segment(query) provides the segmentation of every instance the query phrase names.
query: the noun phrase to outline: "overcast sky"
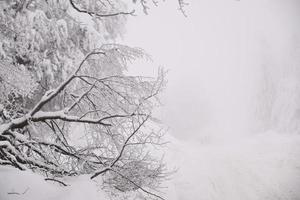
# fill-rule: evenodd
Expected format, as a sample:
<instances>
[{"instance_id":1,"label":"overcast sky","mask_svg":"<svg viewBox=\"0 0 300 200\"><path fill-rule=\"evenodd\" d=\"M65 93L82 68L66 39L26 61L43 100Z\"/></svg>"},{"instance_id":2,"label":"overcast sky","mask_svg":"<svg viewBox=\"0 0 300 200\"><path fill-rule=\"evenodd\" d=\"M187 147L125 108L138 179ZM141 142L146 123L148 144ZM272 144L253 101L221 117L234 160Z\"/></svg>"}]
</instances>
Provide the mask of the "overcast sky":
<instances>
[{"instance_id":1,"label":"overcast sky","mask_svg":"<svg viewBox=\"0 0 300 200\"><path fill-rule=\"evenodd\" d=\"M133 73L153 75L157 66L162 66L169 70L167 88L164 94L164 106L162 110L162 117L164 121L171 129L171 133L178 137L192 138L208 134L227 134L241 132L249 129L250 112L254 109L255 96L260 86L261 71L262 67L267 65L277 73L288 65L299 65L300 31L300 1L292 0L190 0L190 5L186 10L188 17L184 17L177 9L176 1L168 0L166 3L162 2L159 7L151 9L148 16L141 15L129 18L127 33L123 40L132 46L142 47L153 56L154 62L152 66L143 64L137 65L130 69Z\"/></svg>"}]
</instances>

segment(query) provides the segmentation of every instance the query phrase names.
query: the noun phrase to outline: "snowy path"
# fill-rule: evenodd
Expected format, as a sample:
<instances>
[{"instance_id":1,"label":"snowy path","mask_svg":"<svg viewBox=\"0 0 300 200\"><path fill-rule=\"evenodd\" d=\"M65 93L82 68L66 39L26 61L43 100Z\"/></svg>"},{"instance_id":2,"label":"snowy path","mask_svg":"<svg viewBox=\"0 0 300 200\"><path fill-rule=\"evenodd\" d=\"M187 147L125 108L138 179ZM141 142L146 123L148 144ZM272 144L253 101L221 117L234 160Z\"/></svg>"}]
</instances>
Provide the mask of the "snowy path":
<instances>
[{"instance_id":1,"label":"snowy path","mask_svg":"<svg viewBox=\"0 0 300 200\"><path fill-rule=\"evenodd\" d=\"M175 143L170 146L169 153L165 156L172 166L176 166L180 169L174 176L169 185L169 189L165 197L169 200L300 200L300 136L288 136L272 134L264 134L255 136L226 142L218 142L206 144L194 142L192 143ZM23 172L5 167L0 167L0 200L106 200L108 199L101 189L95 183L90 181L88 177L80 177L73 180L67 180L72 185L65 188L43 181L42 177L34 175L30 172ZM7 192L23 192L28 188L25 194L19 195L8 195Z\"/></svg>"},{"instance_id":2,"label":"snowy path","mask_svg":"<svg viewBox=\"0 0 300 200\"><path fill-rule=\"evenodd\" d=\"M234 141L210 144L205 145L196 143L187 145L181 145L180 151L173 149L174 155L168 159L175 161L175 165L181 168L174 178L171 191L168 199L177 200L251 200L300 200L300 136L292 136L267 135L254 136L253 138L242 139Z\"/></svg>"}]
</instances>

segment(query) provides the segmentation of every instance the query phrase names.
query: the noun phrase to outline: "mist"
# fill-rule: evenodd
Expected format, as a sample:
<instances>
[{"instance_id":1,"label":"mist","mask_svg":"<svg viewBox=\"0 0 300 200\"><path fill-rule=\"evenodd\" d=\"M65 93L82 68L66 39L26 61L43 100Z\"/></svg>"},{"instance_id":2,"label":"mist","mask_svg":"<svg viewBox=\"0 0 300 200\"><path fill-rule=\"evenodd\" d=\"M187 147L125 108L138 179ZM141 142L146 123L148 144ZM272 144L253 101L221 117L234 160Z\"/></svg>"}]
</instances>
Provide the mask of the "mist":
<instances>
[{"instance_id":1,"label":"mist","mask_svg":"<svg viewBox=\"0 0 300 200\"><path fill-rule=\"evenodd\" d=\"M149 15L130 19L127 33L125 37L128 42L135 46L141 46L153 57L154 63L147 65L139 64L130 69L132 73L155 74L154 66L162 66L169 71L167 75L168 84L164 96L161 118L171 129L171 134L182 139L192 139L204 137L218 137L241 136L269 129L279 129L283 131L292 128L290 123L295 123L299 106L296 102L299 97L299 64L300 18L299 13L300 5L299 1L288 0L240 1L219 1L195 1L190 3L186 11L188 16L186 19L176 8L176 2L161 3L157 8L152 9ZM293 131L297 129L294 124Z\"/></svg>"},{"instance_id":2,"label":"mist","mask_svg":"<svg viewBox=\"0 0 300 200\"><path fill-rule=\"evenodd\" d=\"M158 117L170 128L167 135L171 144L166 152L168 164L180 169L169 185L168 199L189 200L199 199L240 200L287 199L294 200L300 198L299 187L300 183L299 162L300 151L299 147L300 113L300 2L296 0L199 0L191 2L186 9L187 19L177 10L176 2L168 1L151 10L149 15L129 20L129 24L125 40L134 46L141 46L154 58L152 63L138 63L129 69L129 73L155 76L158 65L168 70L167 77L168 82L163 95L163 107L158 109Z\"/></svg>"},{"instance_id":3,"label":"mist","mask_svg":"<svg viewBox=\"0 0 300 200\"><path fill-rule=\"evenodd\" d=\"M0 1L0 78L0 178L0 200L35 200L77 200L140 199L185 200L300 200L300 0L137 0L39 1ZM188 2L183 11L179 9L178 1ZM166 75L162 73L161 68L167 71ZM153 81L149 76L158 78Z\"/></svg>"}]
</instances>

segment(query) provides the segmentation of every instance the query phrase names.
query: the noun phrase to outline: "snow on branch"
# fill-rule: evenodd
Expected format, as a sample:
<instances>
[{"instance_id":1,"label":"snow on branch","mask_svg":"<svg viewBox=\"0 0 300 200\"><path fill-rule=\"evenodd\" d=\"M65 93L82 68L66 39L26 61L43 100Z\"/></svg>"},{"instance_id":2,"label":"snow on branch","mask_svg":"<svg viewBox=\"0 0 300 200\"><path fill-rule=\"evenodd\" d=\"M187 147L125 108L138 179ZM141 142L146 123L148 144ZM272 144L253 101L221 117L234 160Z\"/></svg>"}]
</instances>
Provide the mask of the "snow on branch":
<instances>
[{"instance_id":1,"label":"snow on branch","mask_svg":"<svg viewBox=\"0 0 300 200\"><path fill-rule=\"evenodd\" d=\"M85 56L71 75L54 88L45 92L39 101L26 113L22 116L0 125L0 164L9 164L23 170L27 168L39 170L44 173L51 173L53 178L67 175L92 174L91 179L110 171L122 174L134 169L127 168L134 163L138 163L145 170L149 172L148 176L141 178L147 174L141 174L131 181L122 183L126 185L127 190L139 189L152 196L159 197L144 189L143 185L156 184L154 180L160 177L156 174L160 166L155 166L156 161L149 157L144 151L145 146L158 145L161 136L147 129L146 122L154 123L153 117L149 114L156 105L158 95L164 84L164 73L160 73L158 78L127 76L120 74L106 76L92 69L90 63L99 60L102 65L101 59L107 59L107 56L120 56L119 65L125 65L126 59L132 59L136 56L140 56L138 51L128 50L124 46L110 45L90 52ZM76 134L84 134L87 139L85 146L72 144L70 137L74 134L71 130L81 126L80 124L85 124L86 130ZM61 109L49 108L49 104L63 96ZM121 58L125 56L131 52L137 53L129 58ZM150 180L143 183L135 183L140 179ZM147 159L154 164L150 165L145 163ZM117 54L111 54L116 50Z\"/></svg>"},{"instance_id":2,"label":"snow on branch","mask_svg":"<svg viewBox=\"0 0 300 200\"><path fill-rule=\"evenodd\" d=\"M129 11L131 12L126 12L122 11L113 13L106 14L102 14L95 12L82 9L77 6L73 1L74 0L69 0L71 6L77 11L83 13L85 13L91 16L102 17L112 17L122 15L134 15L135 11L136 10Z\"/></svg>"},{"instance_id":3,"label":"snow on branch","mask_svg":"<svg viewBox=\"0 0 300 200\"><path fill-rule=\"evenodd\" d=\"M138 76L129 76L125 74L129 64L138 59L151 59L142 49L118 44L106 44L107 41L113 41L122 29L125 17L115 17L133 15L135 11L128 12L118 11L127 8L126 2L114 0L105 1L97 0L86 1L70 0L68 1L6 1L0 9L0 44L0 65L3 69L0 73L0 87L1 91L0 106L0 165L10 165L22 170L30 169L46 176L48 180L54 181L66 176L75 176L88 173L93 179L101 174L107 183L113 188L118 188L123 192L140 190L153 197L163 199L158 195L152 193L166 176L162 160L156 158L151 155L151 150L163 144L161 126L156 118L151 115L153 109L160 105L159 96L165 84L165 71L159 71L157 78ZM86 17L86 15L79 15L78 12L90 15L93 22L86 26L82 26L80 17ZM157 0L152 0L153 4L157 5ZM147 0L143 0L145 7Z\"/></svg>"}]
</instances>

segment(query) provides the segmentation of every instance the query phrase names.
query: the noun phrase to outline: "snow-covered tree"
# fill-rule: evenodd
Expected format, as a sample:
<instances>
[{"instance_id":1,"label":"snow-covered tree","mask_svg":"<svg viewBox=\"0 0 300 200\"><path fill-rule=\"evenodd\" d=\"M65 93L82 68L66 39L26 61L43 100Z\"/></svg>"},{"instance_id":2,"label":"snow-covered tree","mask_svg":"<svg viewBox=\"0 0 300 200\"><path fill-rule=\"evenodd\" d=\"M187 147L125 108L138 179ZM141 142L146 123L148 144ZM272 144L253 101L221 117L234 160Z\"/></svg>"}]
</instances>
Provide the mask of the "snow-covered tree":
<instances>
[{"instance_id":1,"label":"snow-covered tree","mask_svg":"<svg viewBox=\"0 0 300 200\"><path fill-rule=\"evenodd\" d=\"M0 165L11 165L22 170L29 169L53 178L85 174L91 174L92 179L102 175L106 184L117 191L140 191L155 198L163 198L150 191L156 191L166 175L165 166L160 158L156 158L150 154L152 148L163 144L162 140L163 132L157 122L152 116L151 112L159 103L157 96L164 87L164 71L159 71L158 76L154 78L138 76L129 76L124 73L129 63L136 59L147 59L148 57L142 49L129 47L125 45L117 44L114 41L123 31L127 16L133 15L135 11L130 9L129 3L115 0L104 1L98 0L87 0L83 1L71 0L15 0L0 2L0 84ZM144 12L147 12L149 3L157 3L144 0L138 1L133 0L132 5L142 5ZM184 2L179 1L180 7L185 6Z\"/></svg>"}]
</instances>

